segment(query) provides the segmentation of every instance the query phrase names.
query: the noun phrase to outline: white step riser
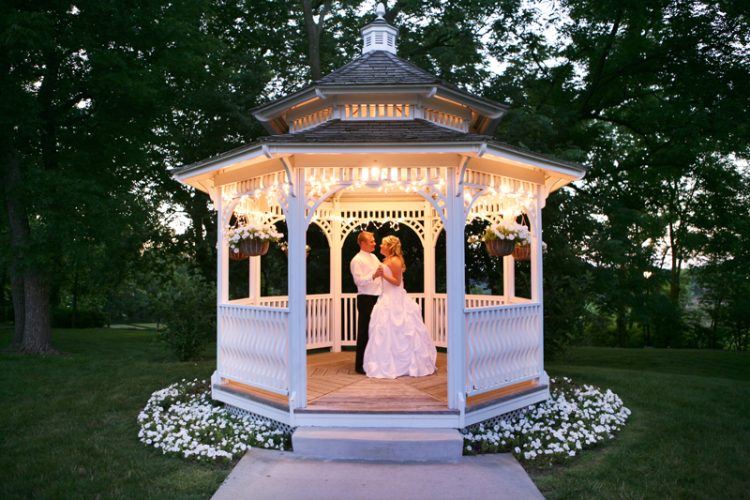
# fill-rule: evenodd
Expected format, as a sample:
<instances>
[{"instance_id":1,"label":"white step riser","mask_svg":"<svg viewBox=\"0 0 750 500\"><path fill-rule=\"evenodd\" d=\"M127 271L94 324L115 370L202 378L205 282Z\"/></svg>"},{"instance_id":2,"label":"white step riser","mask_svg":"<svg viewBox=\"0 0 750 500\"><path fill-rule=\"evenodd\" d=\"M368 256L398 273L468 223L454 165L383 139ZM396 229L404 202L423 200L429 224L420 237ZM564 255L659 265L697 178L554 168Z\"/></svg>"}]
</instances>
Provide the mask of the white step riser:
<instances>
[{"instance_id":1,"label":"white step riser","mask_svg":"<svg viewBox=\"0 0 750 500\"><path fill-rule=\"evenodd\" d=\"M455 462L462 457L463 439L456 429L429 429L425 430L407 429L326 429L307 427L300 427L293 433L292 440L295 455L308 458L339 460L363 460L409 462Z\"/></svg>"}]
</instances>

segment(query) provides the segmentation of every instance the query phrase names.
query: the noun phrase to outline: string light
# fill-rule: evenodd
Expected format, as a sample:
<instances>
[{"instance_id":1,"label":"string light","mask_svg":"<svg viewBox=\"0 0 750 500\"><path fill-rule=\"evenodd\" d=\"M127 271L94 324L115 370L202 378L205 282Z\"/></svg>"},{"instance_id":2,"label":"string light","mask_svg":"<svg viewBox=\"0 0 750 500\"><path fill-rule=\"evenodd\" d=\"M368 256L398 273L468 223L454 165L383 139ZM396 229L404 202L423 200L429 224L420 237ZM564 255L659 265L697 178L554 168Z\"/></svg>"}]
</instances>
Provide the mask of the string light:
<instances>
[{"instance_id":1,"label":"string light","mask_svg":"<svg viewBox=\"0 0 750 500\"><path fill-rule=\"evenodd\" d=\"M312 200L327 196L339 189L361 189L366 187L385 193L397 191L408 193L419 193L439 202L444 193L446 182L445 177L410 179L407 171L406 179L402 179L401 170L395 167L387 168L373 167L354 169L359 175L356 179L346 180L339 178L334 174L328 175L327 169L321 169L321 175L316 175L317 169L311 169L306 181L306 195ZM481 192L475 195L468 191L464 191L464 205L468 208L477 196L471 217L504 216L514 216L527 212L535 203L533 187L524 182L497 176L491 176L489 186L483 186ZM278 204L280 199L288 197L291 191L289 183L275 183L268 185L264 185L239 196L238 205L236 211L240 213L259 212L258 205L264 201L268 207ZM223 193L223 201L229 202L236 200L239 183L234 185Z\"/></svg>"}]
</instances>

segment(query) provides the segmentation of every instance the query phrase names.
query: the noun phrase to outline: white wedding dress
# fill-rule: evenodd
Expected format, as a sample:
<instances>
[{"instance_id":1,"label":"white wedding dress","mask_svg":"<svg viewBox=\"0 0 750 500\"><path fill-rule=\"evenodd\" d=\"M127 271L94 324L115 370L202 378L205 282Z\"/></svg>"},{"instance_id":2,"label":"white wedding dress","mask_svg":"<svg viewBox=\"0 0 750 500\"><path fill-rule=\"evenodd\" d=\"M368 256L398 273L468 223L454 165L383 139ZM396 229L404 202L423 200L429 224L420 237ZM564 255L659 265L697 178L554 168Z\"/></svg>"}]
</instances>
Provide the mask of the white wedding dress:
<instances>
[{"instance_id":1,"label":"white wedding dress","mask_svg":"<svg viewBox=\"0 0 750 500\"><path fill-rule=\"evenodd\" d=\"M405 375L416 377L429 375L435 372L437 352L422 319L421 308L415 301L408 297L402 283L396 286L383 279L382 293L372 311L369 329L369 339L364 355L364 369L368 377L393 379ZM383 266L385 274L392 278L392 273L387 266Z\"/></svg>"}]
</instances>

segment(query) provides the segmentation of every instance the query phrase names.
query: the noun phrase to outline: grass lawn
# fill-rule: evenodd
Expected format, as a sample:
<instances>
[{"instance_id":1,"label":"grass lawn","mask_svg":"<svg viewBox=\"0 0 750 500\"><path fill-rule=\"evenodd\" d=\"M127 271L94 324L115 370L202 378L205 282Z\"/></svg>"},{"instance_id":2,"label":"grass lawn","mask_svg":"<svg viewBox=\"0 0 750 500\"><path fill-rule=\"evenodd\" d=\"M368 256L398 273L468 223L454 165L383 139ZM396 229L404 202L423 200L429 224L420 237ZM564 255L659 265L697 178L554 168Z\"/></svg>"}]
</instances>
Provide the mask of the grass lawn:
<instances>
[{"instance_id":1,"label":"grass lawn","mask_svg":"<svg viewBox=\"0 0 750 500\"><path fill-rule=\"evenodd\" d=\"M54 344L67 355L47 358L32 358L0 353L0 498L34 497L131 497L208 498L227 475L231 466L198 464L164 456L138 443L136 417L151 392L182 378L208 377L215 363L210 358L198 363L176 363L161 345L154 341L152 331L96 329L54 331ZM579 457L567 466L530 472L543 493L550 497L710 497L714 498L747 497L750 485L750 356L741 353L669 350L628 350L580 347L547 367L551 375L568 375L578 380L614 389L633 412L630 422L615 441ZM10 330L0 328L0 348L9 342Z\"/></svg>"},{"instance_id":2,"label":"grass lawn","mask_svg":"<svg viewBox=\"0 0 750 500\"><path fill-rule=\"evenodd\" d=\"M198 464L164 456L138 442L136 417L152 392L182 378L208 377L213 370L213 358L197 363L181 363L170 357L163 346L155 341L153 331L90 329L86 330L55 330L53 337L54 345L67 354L58 357L36 358L0 354L0 485L0 498L36 497L49 498L93 498L97 497L156 498L209 498L231 470L231 466ZM0 331L0 349L9 343L10 330Z\"/></svg>"},{"instance_id":3,"label":"grass lawn","mask_svg":"<svg viewBox=\"0 0 750 500\"><path fill-rule=\"evenodd\" d=\"M612 388L633 412L628 424L615 440L594 451L585 453L568 465L545 471L531 471L532 477L544 495L550 498L675 498L747 498L750 493L750 353L690 350L589 348L575 348L566 357L546 365L551 376L568 375L577 381Z\"/></svg>"}]
</instances>

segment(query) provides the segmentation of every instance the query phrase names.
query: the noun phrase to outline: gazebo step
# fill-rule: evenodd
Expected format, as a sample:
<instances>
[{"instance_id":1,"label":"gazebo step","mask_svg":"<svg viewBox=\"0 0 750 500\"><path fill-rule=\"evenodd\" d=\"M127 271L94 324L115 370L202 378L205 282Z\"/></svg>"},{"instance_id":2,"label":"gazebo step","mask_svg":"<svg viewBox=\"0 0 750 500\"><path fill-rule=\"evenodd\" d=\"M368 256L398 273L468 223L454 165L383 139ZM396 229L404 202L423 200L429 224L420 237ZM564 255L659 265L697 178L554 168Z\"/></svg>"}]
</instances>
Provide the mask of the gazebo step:
<instances>
[{"instance_id":1,"label":"gazebo step","mask_svg":"<svg viewBox=\"0 0 750 500\"><path fill-rule=\"evenodd\" d=\"M343 460L363 460L409 462L451 462L459 460L462 455L463 439L460 433L455 429L411 429L397 428L389 429L297 427L292 436L293 451L296 455L308 458Z\"/></svg>"}]
</instances>

